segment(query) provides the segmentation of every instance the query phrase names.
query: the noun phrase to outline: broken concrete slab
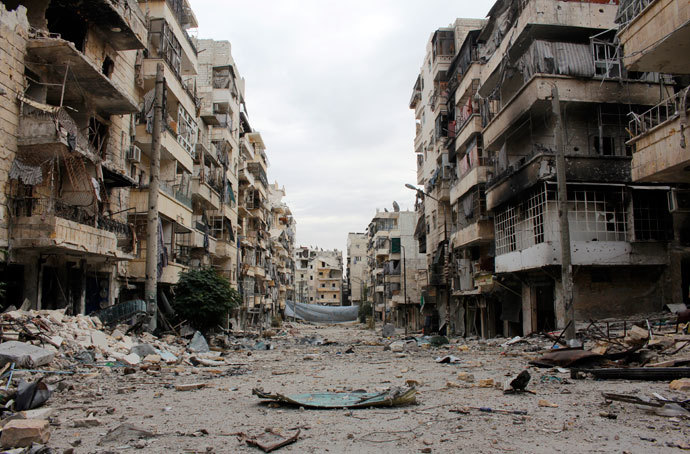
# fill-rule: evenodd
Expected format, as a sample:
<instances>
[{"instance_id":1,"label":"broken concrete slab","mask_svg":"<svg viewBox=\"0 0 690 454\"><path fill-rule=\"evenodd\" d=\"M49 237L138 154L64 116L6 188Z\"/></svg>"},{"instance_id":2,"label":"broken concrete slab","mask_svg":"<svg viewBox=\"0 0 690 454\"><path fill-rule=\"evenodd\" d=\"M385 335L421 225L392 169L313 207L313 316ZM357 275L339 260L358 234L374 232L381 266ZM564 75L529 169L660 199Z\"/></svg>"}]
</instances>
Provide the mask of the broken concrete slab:
<instances>
[{"instance_id":1,"label":"broken concrete slab","mask_svg":"<svg viewBox=\"0 0 690 454\"><path fill-rule=\"evenodd\" d=\"M97 444L101 445L109 443L125 444L132 441L151 438L156 435L154 433L138 428L131 424L121 424L121 425L107 432L105 436Z\"/></svg>"},{"instance_id":2,"label":"broken concrete slab","mask_svg":"<svg viewBox=\"0 0 690 454\"><path fill-rule=\"evenodd\" d=\"M209 352L210 350L209 346L206 340L202 334L198 331L196 331L193 337L188 346L188 350L192 352L202 353Z\"/></svg>"},{"instance_id":3,"label":"broken concrete slab","mask_svg":"<svg viewBox=\"0 0 690 454\"><path fill-rule=\"evenodd\" d=\"M44 444L48 442L50 438L50 434L49 421L45 420L23 419L18 419L9 422L4 426L0 438L0 444L4 448L28 447L35 443Z\"/></svg>"},{"instance_id":4,"label":"broken concrete slab","mask_svg":"<svg viewBox=\"0 0 690 454\"><path fill-rule=\"evenodd\" d=\"M156 355L156 349L151 345L143 343L136 345L132 347L130 353L136 353L140 358L144 358L149 355Z\"/></svg>"},{"instance_id":5,"label":"broken concrete slab","mask_svg":"<svg viewBox=\"0 0 690 454\"><path fill-rule=\"evenodd\" d=\"M239 434L240 439L249 445L258 447L267 453L278 449L282 447L295 442L298 438L300 434L300 429L297 429L296 432L286 436L272 430L268 430L258 435L250 436L243 433Z\"/></svg>"},{"instance_id":6,"label":"broken concrete slab","mask_svg":"<svg viewBox=\"0 0 690 454\"><path fill-rule=\"evenodd\" d=\"M0 366L9 363L15 363L17 368L33 368L49 364L53 359L56 354L52 351L23 342L13 341L10 341L0 344Z\"/></svg>"},{"instance_id":7,"label":"broken concrete slab","mask_svg":"<svg viewBox=\"0 0 690 454\"><path fill-rule=\"evenodd\" d=\"M395 326L392 324L388 323L383 326L382 331L382 337L390 337L394 335L395 333Z\"/></svg>"}]
</instances>

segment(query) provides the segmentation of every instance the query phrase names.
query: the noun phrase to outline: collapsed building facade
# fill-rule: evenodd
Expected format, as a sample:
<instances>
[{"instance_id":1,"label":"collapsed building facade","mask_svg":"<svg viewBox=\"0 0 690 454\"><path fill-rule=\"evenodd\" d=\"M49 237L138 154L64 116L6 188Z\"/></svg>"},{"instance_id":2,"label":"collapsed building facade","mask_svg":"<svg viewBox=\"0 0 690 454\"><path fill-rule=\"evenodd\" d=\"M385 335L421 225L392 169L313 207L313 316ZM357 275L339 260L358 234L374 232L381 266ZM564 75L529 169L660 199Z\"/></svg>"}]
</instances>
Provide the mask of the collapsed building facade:
<instances>
[{"instance_id":1,"label":"collapsed building facade","mask_svg":"<svg viewBox=\"0 0 690 454\"><path fill-rule=\"evenodd\" d=\"M3 84L2 103L7 124L3 147L6 152L0 182L3 188L1 246L7 250L2 272L10 283L7 301L18 306L25 301L33 308L67 308L74 313L88 313L119 302L142 298L146 276L146 239L156 67L162 63L165 81L162 131L160 136L159 249L157 280L160 298L169 298L181 272L193 268L214 267L244 294L244 314L256 306L278 309L279 291L268 291L262 280L257 290L255 274L242 264L255 265L258 249L269 251L266 155L261 135L249 127L244 98L244 80L240 78L228 42L192 39L187 30L198 27L189 3L183 0L74 2L69 0L3 1L3 61L10 62ZM270 252L260 253L261 269L271 269Z\"/></svg>"},{"instance_id":2,"label":"collapsed building facade","mask_svg":"<svg viewBox=\"0 0 690 454\"><path fill-rule=\"evenodd\" d=\"M415 86L411 105L420 120L415 145L419 162L418 182L428 193L417 198L421 224L416 236L426 245L431 279L428 293L435 292L439 326L446 326L448 333L485 336L526 334L565 327L567 318L561 278L561 255L556 176L556 155L563 152L566 161L567 205L573 273L573 302L577 321L662 309L665 304L676 300L669 260L674 224L667 205L668 187L631 177L633 154L628 138L628 119L659 103L659 93L675 86L677 81L652 69L627 70L621 63L621 49L614 28L619 2L550 0L500 1L495 3L485 22L462 34L437 88L446 88L447 110L439 109L435 91L420 89L422 80L429 81L424 68ZM435 245L442 244L432 227L438 228L439 204L446 200L444 186L449 187L447 231L451 231L448 250L439 253ZM455 29L439 29L430 40L434 50L441 34L458 36L457 22ZM433 112L434 135L424 134L425 117ZM434 69L434 53L430 52L424 67ZM441 154L431 153L441 137ZM431 197L439 200L429 211ZM559 150L559 137L562 133L563 145ZM449 287L451 296L442 292Z\"/></svg>"},{"instance_id":3,"label":"collapsed building facade","mask_svg":"<svg viewBox=\"0 0 690 454\"><path fill-rule=\"evenodd\" d=\"M294 255L295 271L295 297L298 302L335 306L343 305L342 295L343 275L343 261L342 254L338 249L326 250L301 246L295 249Z\"/></svg>"}]
</instances>

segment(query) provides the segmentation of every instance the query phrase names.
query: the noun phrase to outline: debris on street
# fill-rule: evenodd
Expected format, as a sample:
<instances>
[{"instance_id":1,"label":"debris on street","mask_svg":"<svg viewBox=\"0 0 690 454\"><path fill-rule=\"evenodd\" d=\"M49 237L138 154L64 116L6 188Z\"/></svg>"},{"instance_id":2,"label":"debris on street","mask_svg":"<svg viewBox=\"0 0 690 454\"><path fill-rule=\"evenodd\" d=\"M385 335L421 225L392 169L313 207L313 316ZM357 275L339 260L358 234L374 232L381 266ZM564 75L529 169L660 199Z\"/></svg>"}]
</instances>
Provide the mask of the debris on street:
<instances>
[{"instance_id":1,"label":"debris on street","mask_svg":"<svg viewBox=\"0 0 690 454\"><path fill-rule=\"evenodd\" d=\"M414 404L416 400L417 389L413 386L404 388L391 388L382 392L336 392L316 393L294 394L288 395L267 393L260 389L254 388L251 393L262 399L274 401L293 405L302 406L306 408L358 408L392 406L402 406Z\"/></svg>"}]
</instances>

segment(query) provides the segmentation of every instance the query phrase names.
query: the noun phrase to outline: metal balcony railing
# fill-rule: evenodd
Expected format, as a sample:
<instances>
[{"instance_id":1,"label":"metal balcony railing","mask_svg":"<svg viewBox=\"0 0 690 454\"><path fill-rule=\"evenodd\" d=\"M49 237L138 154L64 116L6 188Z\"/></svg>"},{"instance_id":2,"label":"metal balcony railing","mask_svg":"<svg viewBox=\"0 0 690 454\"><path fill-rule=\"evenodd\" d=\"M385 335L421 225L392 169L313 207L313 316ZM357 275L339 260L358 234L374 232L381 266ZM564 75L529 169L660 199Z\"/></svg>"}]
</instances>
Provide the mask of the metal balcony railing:
<instances>
[{"instance_id":1,"label":"metal balcony railing","mask_svg":"<svg viewBox=\"0 0 690 454\"><path fill-rule=\"evenodd\" d=\"M618 12L617 22L619 22L621 28L626 26L639 15L651 4L657 0L632 0L626 6L621 6Z\"/></svg>"},{"instance_id":2,"label":"metal balcony railing","mask_svg":"<svg viewBox=\"0 0 690 454\"><path fill-rule=\"evenodd\" d=\"M638 115L631 113L632 119L629 123L629 131L633 137L633 139L645 134L657 126L668 121L680 116L682 112L690 109L690 105L688 101L688 95L690 88L689 87L666 99L642 114Z\"/></svg>"}]
</instances>

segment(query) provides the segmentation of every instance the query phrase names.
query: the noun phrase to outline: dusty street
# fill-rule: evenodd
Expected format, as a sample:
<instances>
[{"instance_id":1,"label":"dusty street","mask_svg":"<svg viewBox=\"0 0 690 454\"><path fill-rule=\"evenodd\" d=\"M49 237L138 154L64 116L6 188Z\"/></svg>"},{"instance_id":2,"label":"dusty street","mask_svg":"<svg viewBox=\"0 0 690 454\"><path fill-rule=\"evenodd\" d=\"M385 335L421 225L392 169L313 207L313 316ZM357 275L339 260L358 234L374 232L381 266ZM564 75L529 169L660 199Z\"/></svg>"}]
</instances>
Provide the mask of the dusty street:
<instances>
[{"instance_id":1,"label":"dusty street","mask_svg":"<svg viewBox=\"0 0 690 454\"><path fill-rule=\"evenodd\" d=\"M478 387L481 379L504 382L524 369L538 342L501 347L505 339L452 343L441 347L420 348L416 346L401 353L383 349L387 341L358 325L319 327L292 323L292 333L272 338L273 350L227 352L226 365L218 368L164 367L158 372L137 371L126 376L121 369L99 368L90 376L68 378L65 383L74 384L74 389L54 394L49 406L58 409L49 445L60 450L74 446L75 453L135 452L137 448L146 453L262 452L239 441L236 433L258 434L269 428L284 432L301 428L300 440L279 450L283 452L536 452L681 452L675 445L688 443L688 420L652 415L632 405L615 402L606 404L600 393L606 391L650 396L653 391L670 398L685 398L683 393L669 391L668 382L644 382L572 380L569 374L552 369L530 368L532 379L527 388L536 394L505 394L495 387ZM259 386L266 391L286 393L365 389L371 391L404 384L408 380L418 381L417 406L348 410L316 410L262 403L251 391ZM155 433L155 437L135 442L124 441L98 444L105 434L125 422ZM490 407L501 410L527 410L527 416L471 410L466 414L449 411L464 407ZM330 345L302 345L298 339L314 335L335 343ZM101 425L75 428L74 423L92 413ZM204 390L179 391L173 386L186 383L206 383ZM452 354L462 359L458 364L436 364L435 357ZM617 420L601 416L615 414ZM345 353L352 345L354 353Z\"/></svg>"}]
</instances>

